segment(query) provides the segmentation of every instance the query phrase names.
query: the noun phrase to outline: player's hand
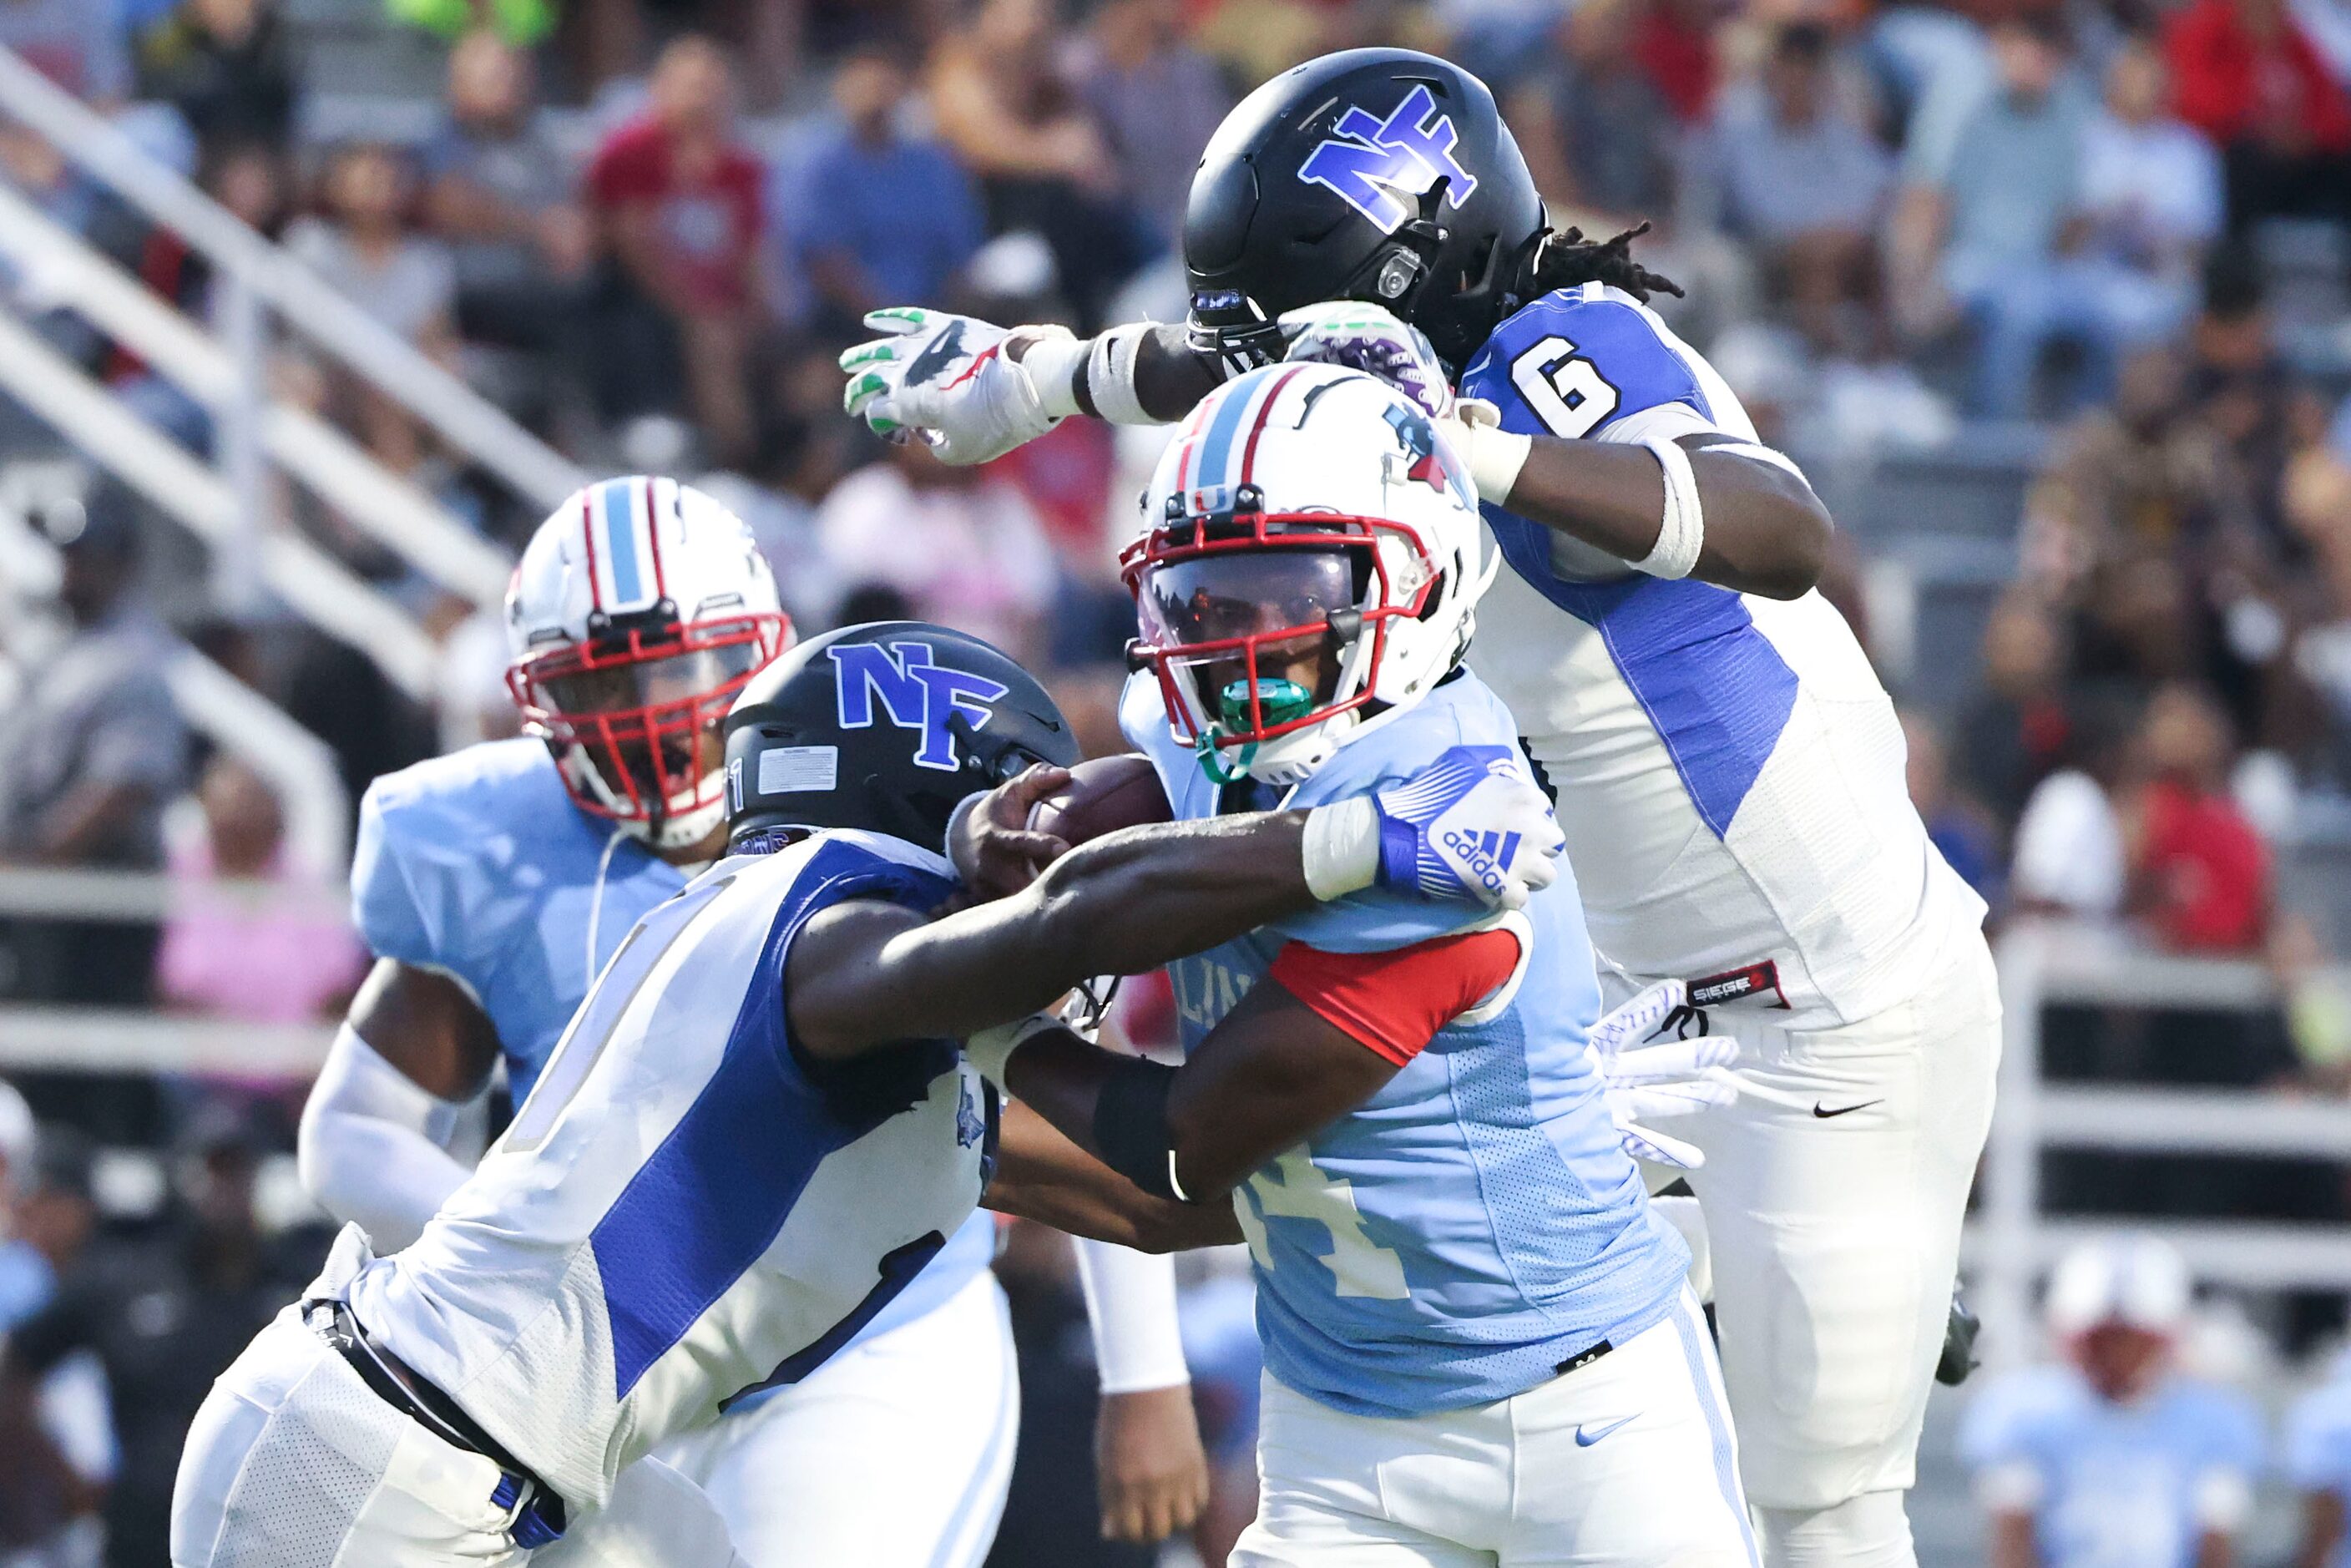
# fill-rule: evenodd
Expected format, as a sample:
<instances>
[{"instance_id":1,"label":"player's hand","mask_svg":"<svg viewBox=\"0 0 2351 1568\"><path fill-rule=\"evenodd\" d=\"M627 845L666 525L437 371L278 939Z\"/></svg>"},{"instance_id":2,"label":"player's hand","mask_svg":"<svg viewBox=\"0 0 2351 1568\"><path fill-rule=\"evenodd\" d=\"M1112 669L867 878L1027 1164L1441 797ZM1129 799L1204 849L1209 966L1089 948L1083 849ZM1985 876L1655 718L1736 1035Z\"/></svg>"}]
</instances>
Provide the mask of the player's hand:
<instances>
[{"instance_id":1,"label":"player's hand","mask_svg":"<svg viewBox=\"0 0 2351 1568\"><path fill-rule=\"evenodd\" d=\"M1150 1543L1193 1525L1207 1504L1211 1482L1188 1384L1165 1388L1103 1395L1095 1436L1102 1534L1105 1539Z\"/></svg>"},{"instance_id":2,"label":"player's hand","mask_svg":"<svg viewBox=\"0 0 2351 1568\"><path fill-rule=\"evenodd\" d=\"M1655 1131L1645 1124L1694 1113L1734 1102L1740 1093L1738 1081L1728 1070L1740 1052L1736 1040L1708 1033L1706 1012L1688 1004L1685 982L1675 980L1653 985L1599 1019L1589 1034L1610 1112L1623 1147L1637 1160L1691 1170L1704 1165L1704 1153L1687 1142Z\"/></svg>"},{"instance_id":3,"label":"player's hand","mask_svg":"<svg viewBox=\"0 0 2351 1568\"><path fill-rule=\"evenodd\" d=\"M1435 420L1448 416L1455 398L1447 372L1426 335L1381 306L1366 302L1336 301L1305 307L1283 314L1277 322L1287 345L1285 361L1327 363L1364 371L1396 388L1421 406Z\"/></svg>"},{"instance_id":4,"label":"player's hand","mask_svg":"<svg viewBox=\"0 0 2351 1568\"><path fill-rule=\"evenodd\" d=\"M1061 327L1021 327L1009 331L973 318L908 307L874 310L864 317L864 325L884 335L843 352L838 363L849 378L842 401L847 413L863 418L873 432L895 443L921 439L945 462L956 466L988 462L1048 432L1058 421L1045 413L1035 383L1027 370L1003 351L1014 333L1031 339L1071 335Z\"/></svg>"},{"instance_id":5,"label":"player's hand","mask_svg":"<svg viewBox=\"0 0 2351 1568\"><path fill-rule=\"evenodd\" d=\"M1065 768L1040 762L961 808L950 820L946 841L947 853L964 887L982 901L1008 896L1027 887L1049 864L1069 852L1071 845L1058 835L1030 831L1027 825L1036 804L1070 784L1072 775Z\"/></svg>"},{"instance_id":6,"label":"player's hand","mask_svg":"<svg viewBox=\"0 0 2351 1568\"><path fill-rule=\"evenodd\" d=\"M1528 778L1510 747L1466 746L1451 748L1415 778L1373 797L1379 833L1378 885L1433 899L1474 900L1493 907L1518 909L1557 879L1564 841L1549 800Z\"/></svg>"}]
</instances>

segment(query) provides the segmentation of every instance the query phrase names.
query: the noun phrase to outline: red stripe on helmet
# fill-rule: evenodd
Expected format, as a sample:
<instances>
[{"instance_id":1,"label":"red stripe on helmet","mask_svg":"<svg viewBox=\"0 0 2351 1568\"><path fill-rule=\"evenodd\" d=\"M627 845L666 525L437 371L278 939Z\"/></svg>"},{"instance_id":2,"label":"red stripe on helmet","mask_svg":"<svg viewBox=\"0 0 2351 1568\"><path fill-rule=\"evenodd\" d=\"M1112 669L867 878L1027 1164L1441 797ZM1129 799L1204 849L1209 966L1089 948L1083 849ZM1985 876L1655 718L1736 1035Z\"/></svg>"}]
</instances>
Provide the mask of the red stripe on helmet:
<instances>
[{"instance_id":1,"label":"red stripe on helmet","mask_svg":"<svg viewBox=\"0 0 2351 1568\"><path fill-rule=\"evenodd\" d=\"M644 511L656 582L656 601L666 599L666 595L658 524L654 507L654 497L657 487L663 481L657 478L648 478L643 482ZM682 520L682 507L673 482L672 508L680 512Z\"/></svg>"},{"instance_id":2,"label":"red stripe on helmet","mask_svg":"<svg viewBox=\"0 0 2351 1568\"><path fill-rule=\"evenodd\" d=\"M1254 456L1259 438L1270 421L1271 411L1280 396L1283 387L1303 369L1303 365L1292 367L1273 380L1259 410L1246 441L1237 484L1249 484L1252 480Z\"/></svg>"},{"instance_id":3,"label":"red stripe on helmet","mask_svg":"<svg viewBox=\"0 0 2351 1568\"><path fill-rule=\"evenodd\" d=\"M597 558L593 536L595 487L591 486L582 490L581 497L583 537L586 549L592 608L601 610L601 591L597 582Z\"/></svg>"}]
</instances>

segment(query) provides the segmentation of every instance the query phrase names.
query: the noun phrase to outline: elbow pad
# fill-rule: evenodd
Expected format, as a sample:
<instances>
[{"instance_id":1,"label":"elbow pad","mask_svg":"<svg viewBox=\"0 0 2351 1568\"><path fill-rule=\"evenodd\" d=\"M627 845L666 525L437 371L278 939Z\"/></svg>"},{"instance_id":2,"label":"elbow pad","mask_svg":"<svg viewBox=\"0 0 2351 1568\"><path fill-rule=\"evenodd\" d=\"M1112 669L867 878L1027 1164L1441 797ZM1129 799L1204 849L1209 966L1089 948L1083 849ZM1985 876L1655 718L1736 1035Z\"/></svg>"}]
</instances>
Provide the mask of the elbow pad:
<instances>
[{"instance_id":1,"label":"elbow pad","mask_svg":"<svg viewBox=\"0 0 2351 1568\"><path fill-rule=\"evenodd\" d=\"M1166 1103L1176 1069L1140 1059L1121 1060L1111 1071L1097 1097L1091 1130L1106 1165L1151 1196L1188 1203L1176 1179L1171 1134L1167 1126Z\"/></svg>"}]
</instances>

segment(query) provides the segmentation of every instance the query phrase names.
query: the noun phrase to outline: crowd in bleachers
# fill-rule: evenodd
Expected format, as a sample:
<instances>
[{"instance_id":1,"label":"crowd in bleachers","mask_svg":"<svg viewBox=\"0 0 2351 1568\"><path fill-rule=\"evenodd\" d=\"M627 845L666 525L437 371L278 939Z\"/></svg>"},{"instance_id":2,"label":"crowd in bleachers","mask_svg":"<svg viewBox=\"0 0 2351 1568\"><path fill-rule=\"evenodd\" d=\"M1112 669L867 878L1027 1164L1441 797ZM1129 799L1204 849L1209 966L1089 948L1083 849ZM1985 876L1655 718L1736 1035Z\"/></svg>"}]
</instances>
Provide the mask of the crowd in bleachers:
<instances>
[{"instance_id":1,"label":"crowd in bleachers","mask_svg":"<svg viewBox=\"0 0 2351 1568\"><path fill-rule=\"evenodd\" d=\"M1636 254L1683 290L1656 302L1828 490L1844 533L1829 591L1886 666L1970 665L1907 712L1913 789L1943 851L2006 917L2059 911L2185 954L2262 957L2288 981L2289 1006L2230 1044L2223 1080L2340 1086L2351 1067L2351 1004L2324 977L2351 923L2293 869L2351 786L2351 5L2342 0L0 0L0 39L372 314L590 469L671 471L701 483L752 523L801 629L907 612L977 630L1050 670L1081 725L1103 737L1127 614L1110 569L1152 441L1080 420L986 469L951 469L841 416L836 357L871 308L916 301L1077 328L1181 312L1180 214L1197 152L1239 94L1325 48L1394 42L1447 52L1493 84L1559 224L1603 237L1646 223ZM261 780L190 743L156 674L161 648L185 637L272 697L334 748L346 789L434 750L512 728L500 632L309 494L278 494L280 514L431 626L446 653L437 700L420 705L319 629L213 602L184 539L116 486L24 507L62 550L61 620L47 637L8 634L18 694L0 710L0 862L313 881ZM166 929L16 921L0 929L0 990L17 999L156 1004L265 1023L339 1014L360 960L333 920L197 898ZM291 332L272 344L272 391L335 421L379 463L511 547L538 518L402 407ZM1921 642L1938 507L1874 507L1852 476L1922 453L2016 476L1998 521L2003 580L1958 633ZM220 305L202 256L89 181L52 146L0 119L0 179L200 319ZM84 321L52 313L43 332L144 416L201 453L216 438L203 407ZM1007 1264L1046 1304L1023 1317L1026 1371L1048 1380L1068 1343L1069 1288L1043 1254ZM2053 1060L2165 1065L2164 1032L2090 1021ZM1015 1523L1064 1552L1092 1526L1050 1462L1053 1482ZM97 1108L101 1139L210 1136L148 1106ZM286 1105L250 1083L239 1102L264 1144L284 1136ZM0 416L0 465L48 450L27 420ZM364 63L423 59L428 70L375 80ZM2340 1176L2301 1186L2340 1218ZM241 1156L243 1130L182 1170ZM2220 1187L2260 1213L2273 1185Z\"/></svg>"}]
</instances>

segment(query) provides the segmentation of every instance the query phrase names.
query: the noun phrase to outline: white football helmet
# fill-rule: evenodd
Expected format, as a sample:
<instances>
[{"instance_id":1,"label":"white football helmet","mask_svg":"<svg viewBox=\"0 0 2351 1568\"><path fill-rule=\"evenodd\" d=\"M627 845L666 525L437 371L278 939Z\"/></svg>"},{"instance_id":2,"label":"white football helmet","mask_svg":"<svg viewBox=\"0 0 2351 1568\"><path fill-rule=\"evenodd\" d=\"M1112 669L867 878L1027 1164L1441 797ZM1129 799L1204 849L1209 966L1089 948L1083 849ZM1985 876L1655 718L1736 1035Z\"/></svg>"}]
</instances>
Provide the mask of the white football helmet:
<instances>
[{"instance_id":1,"label":"white football helmet","mask_svg":"<svg viewBox=\"0 0 2351 1568\"><path fill-rule=\"evenodd\" d=\"M659 851L686 849L708 836L725 815L722 723L736 693L794 640L772 576L746 524L706 495L670 479L640 476L591 485L564 501L535 533L516 571L505 603L511 653L507 683L529 732L547 741L573 800Z\"/></svg>"},{"instance_id":2,"label":"white football helmet","mask_svg":"<svg viewBox=\"0 0 2351 1568\"><path fill-rule=\"evenodd\" d=\"M1500 559L1481 559L1481 525L1466 465L1418 404L1372 375L1332 365L1289 362L1259 369L1225 384L1196 407L1162 458L1145 499L1144 534L1122 555L1124 579L1136 599L1141 633L1131 661L1157 673L1174 733L1195 747L1207 771L1221 783L1246 776L1282 787L1302 780L1353 738L1425 696L1460 662L1474 630L1474 611Z\"/></svg>"}]
</instances>

